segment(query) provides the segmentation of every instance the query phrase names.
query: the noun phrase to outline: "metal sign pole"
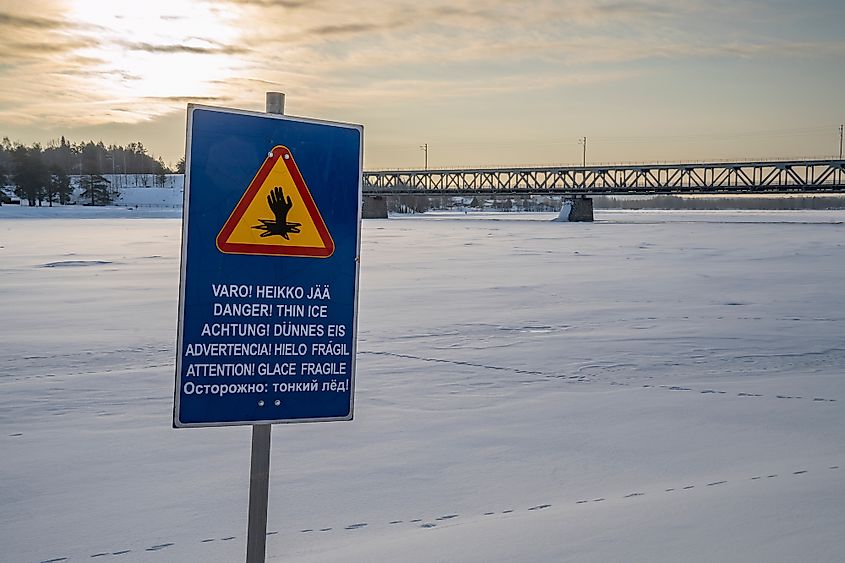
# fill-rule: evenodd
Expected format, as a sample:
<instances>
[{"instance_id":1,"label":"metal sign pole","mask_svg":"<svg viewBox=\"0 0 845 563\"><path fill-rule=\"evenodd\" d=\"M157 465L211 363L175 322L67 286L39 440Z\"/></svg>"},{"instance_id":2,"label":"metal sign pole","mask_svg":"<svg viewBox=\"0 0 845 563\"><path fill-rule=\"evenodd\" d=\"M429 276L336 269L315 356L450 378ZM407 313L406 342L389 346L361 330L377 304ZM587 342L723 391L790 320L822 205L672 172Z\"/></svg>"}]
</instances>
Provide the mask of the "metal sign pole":
<instances>
[{"instance_id":1,"label":"metal sign pole","mask_svg":"<svg viewBox=\"0 0 845 563\"><path fill-rule=\"evenodd\" d=\"M246 563L265 563L269 476L271 433L271 425L267 424L252 425L252 439L248 519Z\"/></svg>"},{"instance_id":2,"label":"metal sign pole","mask_svg":"<svg viewBox=\"0 0 845 563\"><path fill-rule=\"evenodd\" d=\"M246 563L265 563L266 551L266 541L269 483L270 452L271 444L271 424L257 424L252 426L251 458L248 519ZM266 92L266 113L284 114L284 94L277 92Z\"/></svg>"}]
</instances>

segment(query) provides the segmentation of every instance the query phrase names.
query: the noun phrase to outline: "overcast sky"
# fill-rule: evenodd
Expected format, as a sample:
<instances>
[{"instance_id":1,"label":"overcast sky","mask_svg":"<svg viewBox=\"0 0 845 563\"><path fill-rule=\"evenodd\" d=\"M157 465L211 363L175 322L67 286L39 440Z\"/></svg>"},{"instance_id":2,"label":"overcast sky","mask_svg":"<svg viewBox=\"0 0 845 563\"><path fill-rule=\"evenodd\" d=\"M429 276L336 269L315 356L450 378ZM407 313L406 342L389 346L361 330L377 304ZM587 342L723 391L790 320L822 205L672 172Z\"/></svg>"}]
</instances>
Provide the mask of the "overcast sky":
<instances>
[{"instance_id":1,"label":"overcast sky","mask_svg":"<svg viewBox=\"0 0 845 563\"><path fill-rule=\"evenodd\" d=\"M72 140L102 139L108 144L139 140L171 164L184 152L185 107L188 101L263 111L265 91L285 91L288 114L364 124L366 167L422 167L421 144L428 142L430 166L581 163L580 137L587 137L587 163L836 156L839 124L845 122L845 3L841 0L773 1L755 0L572 0L520 2L497 0L404 1L337 0L0 0L0 135L27 143L48 142L63 134Z\"/></svg>"}]
</instances>

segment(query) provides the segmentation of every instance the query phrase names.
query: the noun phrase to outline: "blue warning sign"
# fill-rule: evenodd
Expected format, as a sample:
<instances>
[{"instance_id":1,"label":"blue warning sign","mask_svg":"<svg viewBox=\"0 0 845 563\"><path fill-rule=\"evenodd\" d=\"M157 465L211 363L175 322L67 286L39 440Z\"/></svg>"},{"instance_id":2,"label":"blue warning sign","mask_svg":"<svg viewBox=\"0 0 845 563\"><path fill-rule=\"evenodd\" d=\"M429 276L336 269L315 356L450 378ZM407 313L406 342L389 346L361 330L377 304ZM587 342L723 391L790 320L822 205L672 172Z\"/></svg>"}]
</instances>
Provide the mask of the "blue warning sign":
<instances>
[{"instance_id":1,"label":"blue warning sign","mask_svg":"<svg viewBox=\"0 0 845 563\"><path fill-rule=\"evenodd\" d=\"M353 410L362 174L362 126L195 105L189 105L174 420L176 427L352 420Z\"/></svg>"}]
</instances>

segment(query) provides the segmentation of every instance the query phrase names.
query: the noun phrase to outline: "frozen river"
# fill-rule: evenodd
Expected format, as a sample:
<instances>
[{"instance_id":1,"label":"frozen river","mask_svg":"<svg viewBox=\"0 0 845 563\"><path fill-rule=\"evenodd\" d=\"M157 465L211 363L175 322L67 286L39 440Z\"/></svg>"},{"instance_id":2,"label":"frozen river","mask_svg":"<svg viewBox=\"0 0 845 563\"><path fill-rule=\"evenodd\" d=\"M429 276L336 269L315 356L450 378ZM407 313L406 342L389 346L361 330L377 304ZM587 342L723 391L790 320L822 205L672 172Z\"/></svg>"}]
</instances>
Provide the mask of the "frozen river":
<instances>
[{"instance_id":1,"label":"frozen river","mask_svg":"<svg viewBox=\"0 0 845 563\"><path fill-rule=\"evenodd\" d=\"M845 212L597 212L595 224L552 223L553 214L440 214L364 221L355 421L274 427L269 506L268 561L522 561L842 561L845 539ZM54 561L232 562L244 559L250 434L247 428L171 429L181 221L166 212L4 208L0 217L0 562Z\"/></svg>"}]
</instances>

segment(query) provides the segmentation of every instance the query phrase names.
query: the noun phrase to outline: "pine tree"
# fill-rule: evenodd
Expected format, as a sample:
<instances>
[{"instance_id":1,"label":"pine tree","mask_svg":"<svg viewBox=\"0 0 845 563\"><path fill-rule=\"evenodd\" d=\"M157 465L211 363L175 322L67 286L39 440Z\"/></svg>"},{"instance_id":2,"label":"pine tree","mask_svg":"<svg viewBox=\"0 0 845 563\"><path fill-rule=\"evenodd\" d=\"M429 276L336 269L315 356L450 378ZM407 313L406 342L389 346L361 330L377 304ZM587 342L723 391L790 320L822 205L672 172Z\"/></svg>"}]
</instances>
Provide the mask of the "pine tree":
<instances>
[{"instance_id":1,"label":"pine tree","mask_svg":"<svg viewBox=\"0 0 845 563\"><path fill-rule=\"evenodd\" d=\"M110 183L106 178L99 174L85 174L80 179L80 187L82 190L81 196L86 200L90 200L90 204L87 201L85 205L100 206L108 205L114 202L115 193L111 188Z\"/></svg>"},{"instance_id":2,"label":"pine tree","mask_svg":"<svg viewBox=\"0 0 845 563\"><path fill-rule=\"evenodd\" d=\"M166 183L167 179L166 172L167 174L167 168L162 158L160 156L156 163L156 175L155 179L158 186L163 188Z\"/></svg>"},{"instance_id":3,"label":"pine tree","mask_svg":"<svg viewBox=\"0 0 845 563\"><path fill-rule=\"evenodd\" d=\"M6 194L4 190L6 183L7 173L6 175L6 170L2 162L0 162L0 205L6 202Z\"/></svg>"},{"instance_id":4,"label":"pine tree","mask_svg":"<svg viewBox=\"0 0 845 563\"><path fill-rule=\"evenodd\" d=\"M100 149L103 144L95 145L92 141L82 147L82 175L80 179L80 186L82 189L82 197L91 202L86 205L99 206L111 204L118 195L116 190L112 190L110 186L111 182L102 176L102 162Z\"/></svg>"},{"instance_id":5,"label":"pine tree","mask_svg":"<svg viewBox=\"0 0 845 563\"><path fill-rule=\"evenodd\" d=\"M34 206L36 202L40 203L44 199L50 179L48 170L41 160L41 146L36 144L30 148L20 145L15 146L12 153L15 169L13 176L13 181L16 187L15 194L22 198L26 198L30 206Z\"/></svg>"},{"instance_id":6,"label":"pine tree","mask_svg":"<svg viewBox=\"0 0 845 563\"><path fill-rule=\"evenodd\" d=\"M72 190L70 183L70 178L66 172L59 165L54 165L51 169L51 178L49 186L48 200L51 207L55 198L60 204L64 205L69 203L70 197Z\"/></svg>"}]
</instances>

